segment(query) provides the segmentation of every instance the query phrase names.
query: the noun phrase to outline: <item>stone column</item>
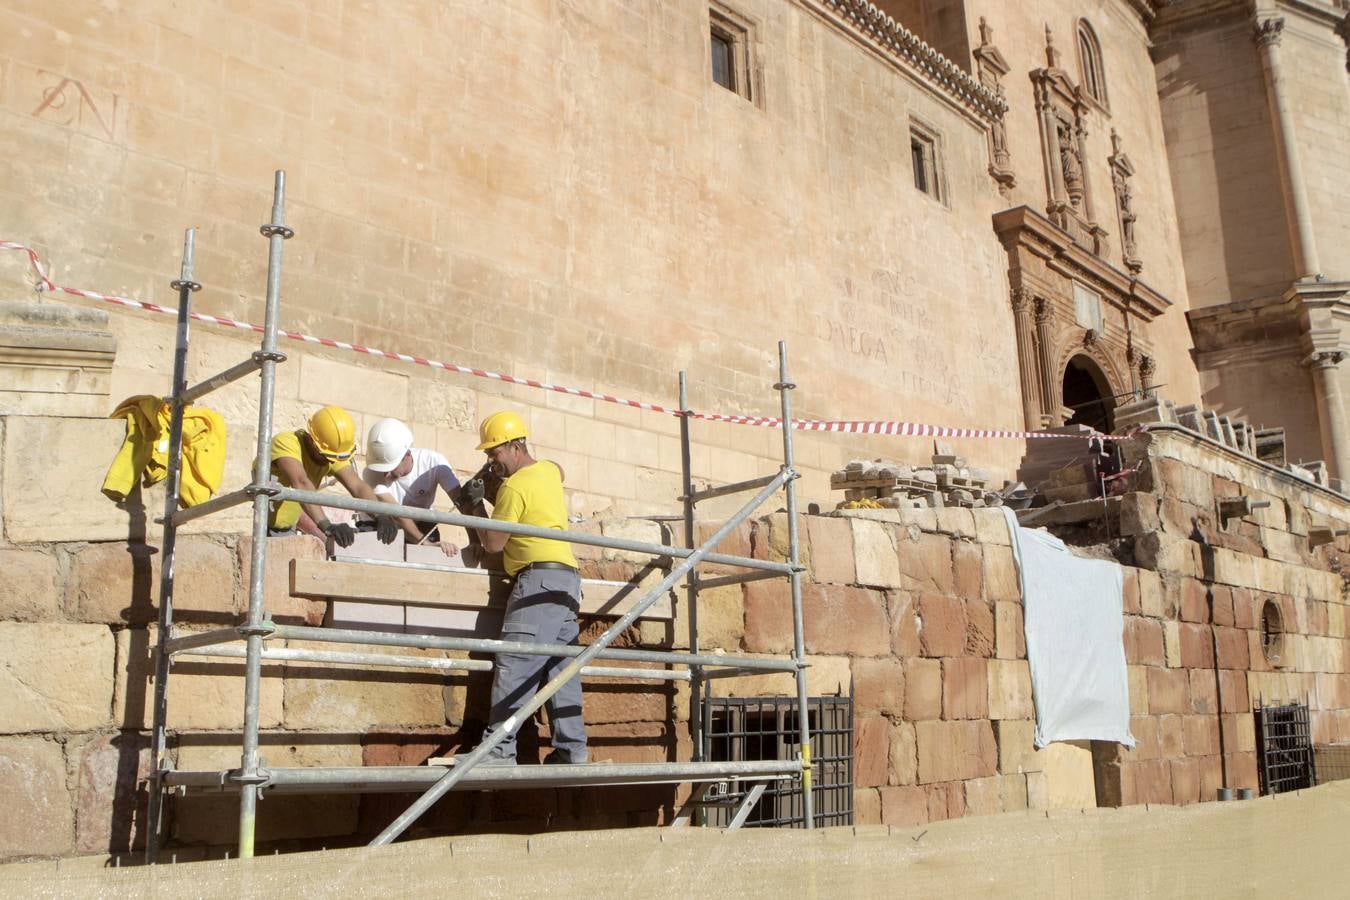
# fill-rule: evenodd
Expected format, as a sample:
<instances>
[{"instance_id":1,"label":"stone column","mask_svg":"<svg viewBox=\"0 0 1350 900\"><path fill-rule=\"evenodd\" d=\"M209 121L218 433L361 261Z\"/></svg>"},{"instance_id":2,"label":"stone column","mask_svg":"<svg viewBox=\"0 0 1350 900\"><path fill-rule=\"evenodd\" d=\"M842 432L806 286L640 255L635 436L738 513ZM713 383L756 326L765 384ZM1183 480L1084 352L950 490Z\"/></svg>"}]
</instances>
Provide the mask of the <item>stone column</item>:
<instances>
[{"instance_id":1,"label":"stone column","mask_svg":"<svg viewBox=\"0 0 1350 900\"><path fill-rule=\"evenodd\" d=\"M1142 355L1139 364L1139 378L1141 391L1146 395L1150 394L1153 389L1153 380L1156 369L1156 363L1152 356L1146 355Z\"/></svg>"},{"instance_id":2,"label":"stone column","mask_svg":"<svg viewBox=\"0 0 1350 900\"><path fill-rule=\"evenodd\" d=\"M1039 430L1042 426L1040 412L1039 390L1035 344L1033 333L1033 298L1026 288L1017 288L1012 295L1020 381L1024 413L1024 423L1027 430Z\"/></svg>"},{"instance_id":3,"label":"stone column","mask_svg":"<svg viewBox=\"0 0 1350 900\"><path fill-rule=\"evenodd\" d=\"M1051 304L1044 298L1035 298L1035 314L1041 386L1041 427L1052 427L1058 425L1058 404L1056 400L1058 394L1054 380L1056 374L1052 354L1053 346L1051 317Z\"/></svg>"},{"instance_id":4,"label":"stone column","mask_svg":"<svg viewBox=\"0 0 1350 900\"><path fill-rule=\"evenodd\" d=\"M1275 139L1295 269L1294 280L1315 277L1320 271L1308 198L1301 163L1301 156L1294 127L1290 99L1286 96L1279 49L1284 25L1283 17L1257 18L1253 33L1262 62L1266 91L1272 119L1275 126Z\"/></svg>"},{"instance_id":5,"label":"stone column","mask_svg":"<svg viewBox=\"0 0 1350 900\"><path fill-rule=\"evenodd\" d=\"M1333 477L1344 480L1350 477L1350 441L1347 437L1340 387L1338 366L1345 359L1346 353L1341 350L1324 350L1311 353L1305 361L1312 371L1314 391L1318 409L1319 426L1324 457Z\"/></svg>"}]
</instances>

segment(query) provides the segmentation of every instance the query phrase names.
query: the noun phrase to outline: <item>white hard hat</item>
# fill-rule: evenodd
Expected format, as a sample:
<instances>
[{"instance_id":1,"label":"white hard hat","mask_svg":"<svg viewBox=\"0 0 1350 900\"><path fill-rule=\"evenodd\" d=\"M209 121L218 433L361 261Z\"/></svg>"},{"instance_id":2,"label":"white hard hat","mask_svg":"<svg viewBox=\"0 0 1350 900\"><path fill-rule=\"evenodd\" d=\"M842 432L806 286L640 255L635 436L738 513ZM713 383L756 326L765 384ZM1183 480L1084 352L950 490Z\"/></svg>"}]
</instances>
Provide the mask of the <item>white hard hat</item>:
<instances>
[{"instance_id":1,"label":"white hard hat","mask_svg":"<svg viewBox=\"0 0 1350 900\"><path fill-rule=\"evenodd\" d=\"M378 421L370 428L368 439L366 468L376 472L384 473L392 470L400 464L413 444L413 435L407 425L398 419L387 418Z\"/></svg>"}]
</instances>

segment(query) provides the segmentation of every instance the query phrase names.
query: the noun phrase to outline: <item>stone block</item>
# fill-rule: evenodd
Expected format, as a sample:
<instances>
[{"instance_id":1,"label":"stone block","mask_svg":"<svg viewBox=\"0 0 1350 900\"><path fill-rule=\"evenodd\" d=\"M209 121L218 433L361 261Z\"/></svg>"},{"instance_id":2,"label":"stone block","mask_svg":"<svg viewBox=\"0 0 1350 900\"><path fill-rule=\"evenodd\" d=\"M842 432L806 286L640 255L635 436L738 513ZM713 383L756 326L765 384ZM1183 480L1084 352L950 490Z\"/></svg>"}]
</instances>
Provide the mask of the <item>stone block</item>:
<instances>
[{"instance_id":1,"label":"stone block","mask_svg":"<svg viewBox=\"0 0 1350 900\"><path fill-rule=\"evenodd\" d=\"M881 825L883 820L881 793L877 788L855 788L853 794L854 824L858 826Z\"/></svg>"},{"instance_id":2,"label":"stone block","mask_svg":"<svg viewBox=\"0 0 1350 900\"><path fill-rule=\"evenodd\" d=\"M993 547L986 547L983 557L985 598L994 601L1021 601L1021 591L1018 574L1011 548Z\"/></svg>"},{"instance_id":3,"label":"stone block","mask_svg":"<svg viewBox=\"0 0 1350 900\"><path fill-rule=\"evenodd\" d=\"M947 535L905 532L901 531L895 544L895 551L898 556L898 586L910 591L939 593L949 595L955 593L955 575L953 567L952 542ZM859 575L861 579L862 571L860 565Z\"/></svg>"},{"instance_id":4,"label":"stone block","mask_svg":"<svg viewBox=\"0 0 1350 900\"><path fill-rule=\"evenodd\" d=\"M0 622L0 733L8 734L41 731L86 731L103 727L111 722L114 661L114 638L107 627L99 625Z\"/></svg>"},{"instance_id":5,"label":"stone block","mask_svg":"<svg viewBox=\"0 0 1350 900\"><path fill-rule=\"evenodd\" d=\"M1184 668L1200 668L1213 669L1215 657L1211 626L1184 622L1179 625L1181 664Z\"/></svg>"},{"instance_id":6,"label":"stone block","mask_svg":"<svg viewBox=\"0 0 1350 900\"><path fill-rule=\"evenodd\" d=\"M377 726L438 726L446 723L446 708L442 691L447 677L440 672L419 670L383 671L379 670L339 671L292 664L284 669L284 724L286 728L299 729L364 731ZM365 652L444 658L444 652L402 648L368 647ZM326 645L291 641L290 646L302 649L326 649Z\"/></svg>"},{"instance_id":7,"label":"stone block","mask_svg":"<svg viewBox=\"0 0 1350 900\"><path fill-rule=\"evenodd\" d=\"M1217 644L1218 657L1217 661L1220 668L1225 669L1246 669L1249 661L1249 649L1248 632L1241 629L1215 626L1215 637Z\"/></svg>"},{"instance_id":8,"label":"stone block","mask_svg":"<svg viewBox=\"0 0 1350 900\"><path fill-rule=\"evenodd\" d=\"M964 600L980 600L984 597L983 586L983 549L977 544L964 541L954 541L951 546L954 581L954 594Z\"/></svg>"},{"instance_id":9,"label":"stone block","mask_svg":"<svg viewBox=\"0 0 1350 900\"><path fill-rule=\"evenodd\" d=\"M62 746L54 740L38 737L0 738L0 797L5 798L6 814L0 821L0 843L5 857L69 855L76 847L74 807L68 786L66 762Z\"/></svg>"},{"instance_id":10,"label":"stone block","mask_svg":"<svg viewBox=\"0 0 1350 900\"><path fill-rule=\"evenodd\" d=\"M1002 811L1002 776L989 776L984 778L970 779L963 783L965 792L964 803L967 814L973 816L997 814Z\"/></svg>"},{"instance_id":11,"label":"stone block","mask_svg":"<svg viewBox=\"0 0 1350 900\"><path fill-rule=\"evenodd\" d=\"M852 586L807 584L803 586L803 612L806 647L808 652L830 654L845 653L863 656L883 656L891 653L891 628L887 613L885 597L881 592ZM787 626L791 627L791 615Z\"/></svg>"},{"instance_id":12,"label":"stone block","mask_svg":"<svg viewBox=\"0 0 1350 900\"><path fill-rule=\"evenodd\" d=\"M1137 574L1140 598L1140 610L1143 615L1155 618L1164 618L1166 608L1164 587L1160 575L1156 572L1143 569L1138 569Z\"/></svg>"},{"instance_id":13,"label":"stone block","mask_svg":"<svg viewBox=\"0 0 1350 900\"><path fill-rule=\"evenodd\" d=\"M752 544L755 557L780 562L788 561L790 554L790 540L787 513L777 512L757 520L752 527ZM809 540L801 539L807 536L805 518L799 515L797 524L799 563L809 569L812 563ZM657 537L632 537L632 539L661 543L660 529L657 525ZM622 519L618 521L632 524L643 520ZM651 557L643 555L636 561L645 562ZM658 523L643 522L644 526ZM605 534L610 535L610 531L606 529Z\"/></svg>"},{"instance_id":14,"label":"stone block","mask_svg":"<svg viewBox=\"0 0 1350 900\"><path fill-rule=\"evenodd\" d=\"M1197 623L1206 623L1210 621L1208 606L1208 589L1204 583L1194 578L1182 578L1180 586L1180 614L1182 622Z\"/></svg>"},{"instance_id":15,"label":"stone block","mask_svg":"<svg viewBox=\"0 0 1350 900\"><path fill-rule=\"evenodd\" d=\"M1248 788L1255 791L1259 789L1258 761L1257 754L1253 752L1229 753L1226 757L1229 786L1235 789L1242 788Z\"/></svg>"},{"instance_id":16,"label":"stone block","mask_svg":"<svg viewBox=\"0 0 1350 900\"><path fill-rule=\"evenodd\" d=\"M991 723L986 720L972 721L923 721L915 723L918 758L918 779L920 784L954 781L991 775L997 771L998 753Z\"/></svg>"},{"instance_id":17,"label":"stone block","mask_svg":"<svg viewBox=\"0 0 1350 900\"><path fill-rule=\"evenodd\" d=\"M1038 771L1025 774L1027 793L1027 801L1028 809L1049 809L1050 803L1049 782L1044 772Z\"/></svg>"},{"instance_id":18,"label":"stone block","mask_svg":"<svg viewBox=\"0 0 1350 900\"><path fill-rule=\"evenodd\" d=\"M1026 659L1025 635L1022 606L1019 602L1007 601L998 601L994 604L995 612L995 642L996 656L1000 659Z\"/></svg>"},{"instance_id":19,"label":"stone block","mask_svg":"<svg viewBox=\"0 0 1350 900\"><path fill-rule=\"evenodd\" d=\"M71 617L81 621L114 624L146 624L156 620L159 600L161 554L157 546L117 542L90 544L71 553L66 609ZM224 545L203 537L180 536L176 542L174 570L174 621L207 624L233 623L240 609L236 596L236 563L234 554Z\"/></svg>"},{"instance_id":20,"label":"stone block","mask_svg":"<svg viewBox=\"0 0 1350 900\"><path fill-rule=\"evenodd\" d=\"M1136 746L1128 752L1130 759L1136 761L1154 759L1158 757L1160 752L1160 740L1158 719L1150 716L1132 716L1130 720L1130 731L1136 742Z\"/></svg>"},{"instance_id":21,"label":"stone block","mask_svg":"<svg viewBox=\"0 0 1350 900\"><path fill-rule=\"evenodd\" d=\"M275 622L317 625L322 621L324 606L323 602L291 596L290 587L291 560L321 561L327 557L324 543L310 535L296 534L267 538L263 586L264 609ZM252 552L252 536L244 536L239 539L237 549L239 594L237 609L247 612L250 599L248 595ZM359 537L374 536L373 533L360 533Z\"/></svg>"},{"instance_id":22,"label":"stone block","mask_svg":"<svg viewBox=\"0 0 1350 900\"><path fill-rule=\"evenodd\" d=\"M947 595L924 593L919 595L918 604L920 623L919 636L923 654L930 657L951 657L963 655L965 651L967 623L965 605L961 600Z\"/></svg>"},{"instance_id":23,"label":"stone block","mask_svg":"<svg viewBox=\"0 0 1350 900\"><path fill-rule=\"evenodd\" d=\"M769 579L749 583L744 586L744 645L751 652L774 653L789 653L794 645L792 602L790 586L786 579Z\"/></svg>"},{"instance_id":24,"label":"stone block","mask_svg":"<svg viewBox=\"0 0 1350 900\"><path fill-rule=\"evenodd\" d=\"M1178 805L1183 805L1198 802L1201 798L1200 762L1195 759L1171 759L1170 763L1173 794L1172 802Z\"/></svg>"},{"instance_id":25,"label":"stone block","mask_svg":"<svg viewBox=\"0 0 1350 900\"><path fill-rule=\"evenodd\" d=\"M117 506L100 492L110 461L124 438L124 420L25 416L8 416L5 421L1 482L5 487L1 498L6 539L12 544L93 540L125 540L140 527L135 522L150 509L157 515L163 503L152 494L144 498L145 509L135 502ZM90 448L107 448L107 453L91 453Z\"/></svg>"},{"instance_id":26,"label":"stone block","mask_svg":"<svg viewBox=\"0 0 1350 900\"><path fill-rule=\"evenodd\" d=\"M975 523L977 544L985 545L1010 546L1011 542L1007 521L1001 508L979 508L971 510Z\"/></svg>"},{"instance_id":27,"label":"stone block","mask_svg":"<svg viewBox=\"0 0 1350 900\"><path fill-rule=\"evenodd\" d=\"M963 817L966 813L964 785L958 781L923 785L928 799L928 812L929 820L934 822Z\"/></svg>"},{"instance_id":28,"label":"stone block","mask_svg":"<svg viewBox=\"0 0 1350 900\"><path fill-rule=\"evenodd\" d=\"M966 633L965 654L971 657L987 658L995 655L996 628L994 618L993 604L987 601L977 599L965 601Z\"/></svg>"},{"instance_id":29,"label":"stone block","mask_svg":"<svg viewBox=\"0 0 1350 900\"><path fill-rule=\"evenodd\" d=\"M1170 761L1166 759L1157 759L1131 764L1134 787L1134 802L1140 804L1171 804L1173 800L1171 769Z\"/></svg>"},{"instance_id":30,"label":"stone block","mask_svg":"<svg viewBox=\"0 0 1350 900\"><path fill-rule=\"evenodd\" d=\"M1216 714L1218 710L1218 693L1213 670L1205 669L1190 669L1189 673L1190 691L1190 712L1201 714Z\"/></svg>"},{"instance_id":31,"label":"stone block","mask_svg":"<svg viewBox=\"0 0 1350 900\"><path fill-rule=\"evenodd\" d=\"M920 636L921 626L916 595L905 592L891 591L887 593L887 605L891 623L891 639L892 653L899 657L917 656L922 653L922 642Z\"/></svg>"},{"instance_id":32,"label":"stone block","mask_svg":"<svg viewBox=\"0 0 1350 900\"><path fill-rule=\"evenodd\" d=\"M917 658L906 658L903 663L905 682L904 717L910 721L936 719L940 718L942 711L943 686L941 662L937 660Z\"/></svg>"},{"instance_id":33,"label":"stone block","mask_svg":"<svg viewBox=\"0 0 1350 900\"><path fill-rule=\"evenodd\" d=\"M737 650L742 646L746 629L746 610L745 593L741 585L731 585L707 590L701 589L698 594L698 624L700 648L705 651L710 649ZM676 600L677 611L674 624L674 635L678 646L688 646L688 625L679 608L687 606L687 602ZM791 606L789 597L787 616L787 627L791 630ZM760 628L768 627L769 623L761 619ZM786 580L774 580L787 588Z\"/></svg>"},{"instance_id":34,"label":"stone block","mask_svg":"<svg viewBox=\"0 0 1350 900\"><path fill-rule=\"evenodd\" d=\"M438 610L409 608L396 604L377 604L335 600L330 603L323 623L329 627L400 632L405 631L406 612L416 611L420 614L437 613L474 614L467 610ZM438 630L444 627L444 621L439 619L433 624ZM422 628L428 627L427 620L422 620Z\"/></svg>"},{"instance_id":35,"label":"stone block","mask_svg":"<svg viewBox=\"0 0 1350 900\"><path fill-rule=\"evenodd\" d=\"M1164 665L1166 657L1163 633L1163 623L1158 620L1137 616L1126 616L1125 641L1129 662L1146 665Z\"/></svg>"},{"instance_id":36,"label":"stone block","mask_svg":"<svg viewBox=\"0 0 1350 900\"><path fill-rule=\"evenodd\" d=\"M1181 664L1181 648L1180 623L1169 620L1162 621L1164 643L1165 663L1168 668L1179 668Z\"/></svg>"},{"instance_id":37,"label":"stone block","mask_svg":"<svg viewBox=\"0 0 1350 900\"><path fill-rule=\"evenodd\" d=\"M1232 627L1235 622L1235 614L1232 589L1225 585L1216 584L1210 588L1210 605L1212 613L1212 620L1215 625L1228 627Z\"/></svg>"},{"instance_id":38,"label":"stone block","mask_svg":"<svg viewBox=\"0 0 1350 900\"><path fill-rule=\"evenodd\" d=\"M181 656L175 660L168 697L168 726L176 730L236 730L242 727L244 704L244 668L242 660L209 659ZM113 688L112 714L119 727L131 729L148 729L152 723L154 683L154 649L157 645L157 628L123 629L116 634L116 678ZM259 723L264 729L281 725L283 709L281 666L264 665L259 702Z\"/></svg>"},{"instance_id":39,"label":"stone block","mask_svg":"<svg viewBox=\"0 0 1350 900\"><path fill-rule=\"evenodd\" d=\"M1128 665L1127 670L1127 679L1131 714L1135 716L1144 716L1148 714L1148 667L1135 665Z\"/></svg>"},{"instance_id":40,"label":"stone block","mask_svg":"<svg viewBox=\"0 0 1350 900\"><path fill-rule=\"evenodd\" d=\"M1002 810L1008 812L1016 812L1028 809L1029 803L1027 780L1028 776L1021 774L1005 774L998 776L999 784L1000 802Z\"/></svg>"},{"instance_id":41,"label":"stone block","mask_svg":"<svg viewBox=\"0 0 1350 900\"><path fill-rule=\"evenodd\" d=\"M78 761L78 784L76 794L76 851L83 853L124 853L144 843L143 831L146 812L145 796L138 786L151 772L148 737L134 732L118 732L111 735L97 734L80 744L73 742L67 745ZM231 767L238 765L237 745L236 755Z\"/></svg>"},{"instance_id":42,"label":"stone block","mask_svg":"<svg viewBox=\"0 0 1350 900\"><path fill-rule=\"evenodd\" d=\"M958 658L942 659L943 701L942 717L949 720L966 719L983 719L989 716L989 663L986 659Z\"/></svg>"},{"instance_id":43,"label":"stone block","mask_svg":"<svg viewBox=\"0 0 1350 900\"><path fill-rule=\"evenodd\" d=\"M916 786L893 786L879 789L882 807L882 823L893 826L906 827L928 824L928 796L923 788Z\"/></svg>"},{"instance_id":44,"label":"stone block","mask_svg":"<svg viewBox=\"0 0 1350 900\"><path fill-rule=\"evenodd\" d=\"M889 759L888 780L891 785L911 785L917 782L917 739L913 723L902 721L893 721L890 725Z\"/></svg>"},{"instance_id":45,"label":"stone block","mask_svg":"<svg viewBox=\"0 0 1350 900\"><path fill-rule=\"evenodd\" d=\"M999 771L1005 774L1016 773L1039 772L1043 767L1043 757L1034 744L1035 730L1035 722L1030 720L1001 720L993 722L996 733L999 757Z\"/></svg>"},{"instance_id":46,"label":"stone block","mask_svg":"<svg viewBox=\"0 0 1350 900\"><path fill-rule=\"evenodd\" d=\"M1135 536L1157 530L1161 527L1158 509L1158 501L1152 493L1132 492L1122 495L1119 510L1119 532L1125 536Z\"/></svg>"},{"instance_id":47,"label":"stone block","mask_svg":"<svg viewBox=\"0 0 1350 900\"><path fill-rule=\"evenodd\" d=\"M718 553L751 558L755 557L752 539L752 522L742 522L721 542L713 549ZM712 537L725 522L720 520L714 521L696 520L694 536L696 546L700 546ZM708 564L700 569L708 573L741 571L739 567ZM813 516L805 519L809 534L812 523L822 518ZM645 556L639 559L635 557L634 562L645 565L651 558ZM603 548L590 548L599 554ZM813 553L813 565L815 561Z\"/></svg>"},{"instance_id":48,"label":"stone block","mask_svg":"<svg viewBox=\"0 0 1350 900\"><path fill-rule=\"evenodd\" d=\"M1035 711L1029 665L1026 660L990 660L988 666L989 698L989 716L994 720L1035 718Z\"/></svg>"},{"instance_id":49,"label":"stone block","mask_svg":"<svg viewBox=\"0 0 1350 900\"><path fill-rule=\"evenodd\" d=\"M973 510L959 507L943 507L935 510L937 530L956 538L960 538L973 541L977 536Z\"/></svg>"},{"instance_id":50,"label":"stone block","mask_svg":"<svg viewBox=\"0 0 1350 900\"><path fill-rule=\"evenodd\" d=\"M850 658L842 656L810 656L806 657L808 665L806 672L808 696L835 696L847 693L852 679ZM716 679L718 696L739 697L770 696L775 697L796 697L796 679L790 671L768 675L735 676ZM681 706L677 699L676 708ZM753 657L758 654L746 654ZM687 686L679 685L686 690Z\"/></svg>"},{"instance_id":51,"label":"stone block","mask_svg":"<svg viewBox=\"0 0 1350 900\"><path fill-rule=\"evenodd\" d=\"M858 715L880 714L898 717L903 714L905 689L904 666L902 660L892 657L879 658L858 658L853 661L854 699Z\"/></svg>"},{"instance_id":52,"label":"stone block","mask_svg":"<svg viewBox=\"0 0 1350 900\"><path fill-rule=\"evenodd\" d=\"M1139 570L1131 567L1122 567L1123 582L1122 597L1122 611L1128 615L1138 615L1142 613L1139 580Z\"/></svg>"},{"instance_id":53,"label":"stone block","mask_svg":"<svg viewBox=\"0 0 1350 900\"><path fill-rule=\"evenodd\" d=\"M857 576L851 520L839 517L825 516L807 516L804 520L811 551L811 578L818 583L855 584Z\"/></svg>"},{"instance_id":54,"label":"stone block","mask_svg":"<svg viewBox=\"0 0 1350 900\"><path fill-rule=\"evenodd\" d=\"M1157 717L1158 731L1159 753L1160 757L1168 759L1184 756L1185 748L1184 715L1168 714Z\"/></svg>"},{"instance_id":55,"label":"stone block","mask_svg":"<svg viewBox=\"0 0 1350 900\"><path fill-rule=\"evenodd\" d=\"M386 544L380 541L375 531L361 531L356 533L355 540L351 546L345 548L334 545L331 552L335 559L357 561L388 562L400 563L405 561L405 534L400 531L393 542ZM337 510L329 510L330 520L339 521ZM302 536L297 536L292 540L297 540Z\"/></svg>"},{"instance_id":56,"label":"stone block","mask_svg":"<svg viewBox=\"0 0 1350 900\"><path fill-rule=\"evenodd\" d=\"M45 621L58 618L60 603L59 573L57 558L48 551L11 548L0 548L0 619L23 621Z\"/></svg>"},{"instance_id":57,"label":"stone block","mask_svg":"<svg viewBox=\"0 0 1350 900\"><path fill-rule=\"evenodd\" d=\"M1183 717L1183 744L1186 756L1207 756L1218 753L1220 748L1220 735L1219 720L1216 715L1208 714L1206 715L1192 715Z\"/></svg>"},{"instance_id":58,"label":"stone block","mask_svg":"<svg viewBox=\"0 0 1350 900\"><path fill-rule=\"evenodd\" d=\"M855 557L855 572L856 582L861 585L881 588L902 586L900 561L898 557L893 528L886 523L857 518L849 518Z\"/></svg>"},{"instance_id":59,"label":"stone block","mask_svg":"<svg viewBox=\"0 0 1350 900\"><path fill-rule=\"evenodd\" d=\"M863 715L855 719L854 738L854 773L855 785L861 787L877 787L888 784L889 756L889 744L891 736L891 727L887 719L878 715Z\"/></svg>"},{"instance_id":60,"label":"stone block","mask_svg":"<svg viewBox=\"0 0 1350 900\"><path fill-rule=\"evenodd\" d=\"M1178 669L1149 668L1148 674L1149 714L1158 715L1167 713L1182 714L1189 712L1189 678L1186 671Z\"/></svg>"}]
</instances>

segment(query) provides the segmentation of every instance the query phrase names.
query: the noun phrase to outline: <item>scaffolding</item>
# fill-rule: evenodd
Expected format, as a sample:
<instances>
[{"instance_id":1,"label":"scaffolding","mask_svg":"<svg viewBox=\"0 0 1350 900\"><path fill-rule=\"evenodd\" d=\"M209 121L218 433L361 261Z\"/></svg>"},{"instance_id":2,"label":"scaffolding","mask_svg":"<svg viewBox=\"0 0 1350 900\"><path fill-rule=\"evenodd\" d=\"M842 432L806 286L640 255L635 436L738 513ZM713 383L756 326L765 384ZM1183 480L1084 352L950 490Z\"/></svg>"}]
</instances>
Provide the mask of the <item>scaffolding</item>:
<instances>
[{"instance_id":1,"label":"scaffolding","mask_svg":"<svg viewBox=\"0 0 1350 900\"><path fill-rule=\"evenodd\" d=\"M782 428L783 463L775 474L697 491L691 474L688 394L685 372L679 373L684 547L550 529L285 487L272 478L270 453L276 366L287 358L277 348L283 245L295 232L285 225L285 173L276 171L270 221L259 228L268 243L265 315L260 349L244 361L190 387L186 381L191 295L201 287L194 279L194 230L186 231L180 277L170 283L179 295L171 406L153 703L147 861L154 864L165 839L165 793L198 790L239 792L238 856L254 855L258 802L263 794L422 791L421 796L371 842L372 847L393 841L449 790L745 782L730 815L730 827L739 827L770 782L800 783L804 826L813 827L811 738L808 711L792 428ZM671 570L589 645L572 646L279 624L269 618L263 602L270 503L288 500L413 520L561 540L671 559ZM491 670L490 660L446 659L267 646L268 642L290 640L355 645L567 657L570 662L516 713L451 766L267 767L259 756L259 705L263 661L302 661L338 665L443 670ZM691 691L692 762L640 764L589 763L563 766L476 767L498 744L532 716L566 681L583 676L688 681ZM248 502L253 506L248 611L241 625L199 633L175 634L173 613L175 538L180 525ZM168 698L175 657L244 659L244 713L240 767L222 771L179 771L172 766L168 750ZM256 456L251 484L193 507L178 509L185 407L192 401L255 372L260 376ZM786 673L795 676L798 744L796 758L769 760L707 760L700 711L710 678ZM794 649L788 659L701 653L698 637L698 597L701 590L784 576L790 583ZM683 578L688 598L688 652L611 648L609 644ZM788 552L784 562L716 553L715 548L781 489L786 497ZM700 544L695 544L695 515L699 502L753 491L751 499ZM778 392L783 423L793 421L786 344L779 342ZM642 669L589 664L596 659L656 663L681 669ZM701 579L697 567L704 562L739 568L740 572Z\"/></svg>"}]
</instances>

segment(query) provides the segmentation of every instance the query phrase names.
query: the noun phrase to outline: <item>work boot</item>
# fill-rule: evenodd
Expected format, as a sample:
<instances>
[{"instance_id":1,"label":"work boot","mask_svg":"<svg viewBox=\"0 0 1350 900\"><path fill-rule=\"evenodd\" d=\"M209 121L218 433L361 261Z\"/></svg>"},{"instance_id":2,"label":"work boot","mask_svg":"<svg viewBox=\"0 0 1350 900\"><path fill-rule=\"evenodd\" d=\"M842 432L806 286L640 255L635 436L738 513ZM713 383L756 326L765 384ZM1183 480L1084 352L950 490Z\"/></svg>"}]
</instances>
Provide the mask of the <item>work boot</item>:
<instances>
[{"instance_id":1,"label":"work boot","mask_svg":"<svg viewBox=\"0 0 1350 900\"><path fill-rule=\"evenodd\" d=\"M543 765L555 765L584 764L588 762L589 758L588 752L584 750L579 753L573 753L555 749L541 761Z\"/></svg>"}]
</instances>

